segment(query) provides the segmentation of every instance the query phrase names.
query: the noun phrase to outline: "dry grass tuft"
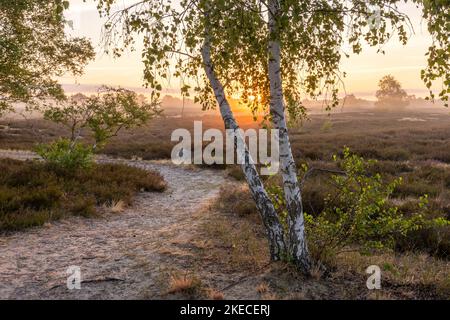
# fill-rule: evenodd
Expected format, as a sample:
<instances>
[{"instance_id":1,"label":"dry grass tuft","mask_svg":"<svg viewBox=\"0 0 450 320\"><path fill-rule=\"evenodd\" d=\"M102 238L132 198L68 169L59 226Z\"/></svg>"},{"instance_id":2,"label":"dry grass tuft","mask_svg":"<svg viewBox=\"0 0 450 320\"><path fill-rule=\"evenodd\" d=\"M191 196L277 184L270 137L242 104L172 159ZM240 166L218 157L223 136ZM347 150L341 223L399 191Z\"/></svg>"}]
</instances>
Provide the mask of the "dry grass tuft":
<instances>
[{"instance_id":1,"label":"dry grass tuft","mask_svg":"<svg viewBox=\"0 0 450 320\"><path fill-rule=\"evenodd\" d=\"M312 278L316 280L320 280L322 278L323 274L323 269L320 264L315 264L312 268L310 274Z\"/></svg>"},{"instance_id":2,"label":"dry grass tuft","mask_svg":"<svg viewBox=\"0 0 450 320\"><path fill-rule=\"evenodd\" d=\"M182 276L178 275L171 275L169 282L169 289L167 290L167 294L173 294L180 293L190 295L197 294L201 286L201 281L194 277L190 277L187 275Z\"/></svg>"},{"instance_id":3,"label":"dry grass tuft","mask_svg":"<svg viewBox=\"0 0 450 320\"><path fill-rule=\"evenodd\" d=\"M261 294L266 293L269 291L269 287L268 287L267 283L262 282L264 283L259 284L256 289L257 292Z\"/></svg>"},{"instance_id":4,"label":"dry grass tuft","mask_svg":"<svg viewBox=\"0 0 450 320\"><path fill-rule=\"evenodd\" d=\"M208 299L213 300L224 300L224 294L222 292L214 290L215 289L211 289L207 290L207 295Z\"/></svg>"},{"instance_id":5,"label":"dry grass tuft","mask_svg":"<svg viewBox=\"0 0 450 320\"><path fill-rule=\"evenodd\" d=\"M119 214L117 213L121 213L125 210L126 206L125 202L121 200L117 201L115 201L111 202L107 207L106 205L106 210L109 212Z\"/></svg>"},{"instance_id":6,"label":"dry grass tuft","mask_svg":"<svg viewBox=\"0 0 450 320\"><path fill-rule=\"evenodd\" d=\"M260 225L237 216L228 217L220 216L212 216L210 221L207 221L201 226L206 238L210 239L208 246L203 252L206 256L205 258L210 259L221 265L224 270L238 270L243 269L256 271L268 264L269 258L267 247L267 243Z\"/></svg>"}]
</instances>

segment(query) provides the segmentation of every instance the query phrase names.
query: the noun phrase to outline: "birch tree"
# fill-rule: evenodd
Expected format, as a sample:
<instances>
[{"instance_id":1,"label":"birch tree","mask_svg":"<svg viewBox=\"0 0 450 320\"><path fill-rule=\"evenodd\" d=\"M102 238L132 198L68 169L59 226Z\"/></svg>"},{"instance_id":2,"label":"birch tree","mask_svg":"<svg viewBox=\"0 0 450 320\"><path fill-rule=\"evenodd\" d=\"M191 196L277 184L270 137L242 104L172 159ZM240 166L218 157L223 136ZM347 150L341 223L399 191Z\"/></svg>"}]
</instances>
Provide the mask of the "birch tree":
<instances>
[{"instance_id":1,"label":"birch tree","mask_svg":"<svg viewBox=\"0 0 450 320\"><path fill-rule=\"evenodd\" d=\"M279 130L280 167L287 210L287 218L277 212L269 198L247 149L241 151L245 159L242 169L265 226L272 260L287 260L293 262L301 271L308 273L311 267L305 231L301 194L288 134L288 121L306 115L306 109L301 103L302 98L323 98L328 109L338 105L338 95L345 73L339 69L342 57L360 53L364 43L377 47L380 53L384 53L383 47L393 36L405 44L412 32L408 17L397 9L397 0L314 0L310 1L278 0L220 0L140 1L124 8L115 7L113 0L99 0L100 13L108 17L104 34L108 50L119 57L126 48L135 48L135 42L143 40L144 83L158 95L167 79L174 77L190 78L180 90L186 96L193 94L195 100L205 109L218 107L226 129L236 130L235 146L242 145L243 139L238 130L239 126L231 110L228 97L235 94L254 112L262 111L272 127ZM416 1L415 4L421 8L432 37L432 44L428 50L421 76L428 88L432 88L433 82L442 81L441 99L448 100L449 86L449 32L448 23L449 7L446 1ZM430 91L430 98L434 99L434 94Z\"/></svg>"}]
</instances>

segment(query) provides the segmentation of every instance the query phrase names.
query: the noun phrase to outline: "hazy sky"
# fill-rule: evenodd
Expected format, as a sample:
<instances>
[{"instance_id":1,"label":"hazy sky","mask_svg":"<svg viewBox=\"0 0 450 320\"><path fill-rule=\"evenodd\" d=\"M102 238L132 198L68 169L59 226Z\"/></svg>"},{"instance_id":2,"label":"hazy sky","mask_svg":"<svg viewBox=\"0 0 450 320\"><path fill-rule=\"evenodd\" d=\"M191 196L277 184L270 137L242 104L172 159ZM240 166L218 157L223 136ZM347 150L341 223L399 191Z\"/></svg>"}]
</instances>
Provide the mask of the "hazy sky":
<instances>
[{"instance_id":1,"label":"hazy sky","mask_svg":"<svg viewBox=\"0 0 450 320\"><path fill-rule=\"evenodd\" d=\"M427 64L424 54L431 42L426 27L426 21L422 21L419 10L412 5L402 5L399 9L409 15L414 26L415 33L411 37L407 45L403 46L395 39L385 46L386 55L377 54L375 48L365 47L361 55L353 55L348 59L344 59L341 69L347 73L345 84L347 93L353 93L358 96L373 99L378 80L384 75L389 73L395 76L402 84L409 94L415 94L419 96L426 96L426 91L424 85L420 79L420 70ZM61 83L68 85L78 84L85 85L100 85L104 84L128 87L142 87L142 75L143 67L140 56L140 51L127 53L119 59L115 59L105 54L100 44L100 38L103 22L98 15L94 1L88 0L86 4L81 0L70 0L71 6L67 14L67 18L73 21L74 30L70 33L80 36L85 36L91 39L96 48L97 58L87 66L85 74L81 77L75 78L68 76L62 78ZM177 94L180 83L175 78L165 89L166 94ZM136 2L131 0L118 0L121 5Z\"/></svg>"}]
</instances>

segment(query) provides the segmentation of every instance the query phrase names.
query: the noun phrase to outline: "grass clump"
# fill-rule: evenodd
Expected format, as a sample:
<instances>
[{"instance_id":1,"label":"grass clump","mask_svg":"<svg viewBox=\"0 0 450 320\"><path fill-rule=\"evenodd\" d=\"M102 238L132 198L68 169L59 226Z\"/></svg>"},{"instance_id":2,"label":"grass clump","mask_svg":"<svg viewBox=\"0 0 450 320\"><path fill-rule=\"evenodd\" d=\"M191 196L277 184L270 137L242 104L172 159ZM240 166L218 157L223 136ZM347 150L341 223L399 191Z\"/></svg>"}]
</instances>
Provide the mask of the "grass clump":
<instances>
[{"instance_id":1,"label":"grass clump","mask_svg":"<svg viewBox=\"0 0 450 320\"><path fill-rule=\"evenodd\" d=\"M177 294L183 297L192 299L202 297L205 293L202 284L201 280L194 276L190 276L186 274L182 275L174 274L170 276L169 282L169 286L166 294L173 295Z\"/></svg>"},{"instance_id":2,"label":"grass clump","mask_svg":"<svg viewBox=\"0 0 450 320\"><path fill-rule=\"evenodd\" d=\"M89 169L69 169L57 168L47 163L28 161L24 162L10 159L0 159L0 230L17 230L29 227L42 225L48 221L59 219L65 216L81 216L88 217L97 215L97 206L105 205L122 201L127 205L131 204L134 194L140 191L155 191L160 192L165 189L166 185L162 177L156 172L151 172L123 165L111 164L93 164Z\"/></svg>"},{"instance_id":3,"label":"grass clump","mask_svg":"<svg viewBox=\"0 0 450 320\"><path fill-rule=\"evenodd\" d=\"M221 188L221 196L215 204L216 208L222 211L235 213L240 216L244 216L248 215L257 214L257 209L255 204L247 187L243 186L227 185Z\"/></svg>"}]
</instances>

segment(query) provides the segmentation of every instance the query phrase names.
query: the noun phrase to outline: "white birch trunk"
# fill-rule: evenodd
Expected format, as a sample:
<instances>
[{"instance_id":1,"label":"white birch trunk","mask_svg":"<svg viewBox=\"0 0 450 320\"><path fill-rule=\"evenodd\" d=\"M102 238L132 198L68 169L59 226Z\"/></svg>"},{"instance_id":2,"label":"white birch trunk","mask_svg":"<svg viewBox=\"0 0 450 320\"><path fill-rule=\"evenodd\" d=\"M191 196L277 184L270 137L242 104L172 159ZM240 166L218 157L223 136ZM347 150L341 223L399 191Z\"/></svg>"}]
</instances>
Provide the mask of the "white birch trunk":
<instances>
[{"instance_id":1,"label":"white birch trunk","mask_svg":"<svg viewBox=\"0 0 450 320\"><path fill-rule=\"evenodd\" d=\"M286 253L286 247L284 237L284 231L273 204L270 199L261 181L258 173L249 153L242 135L232 113L229 103L226 98L223 86L217 77L214 71L214 66L211 60L211 50L208 37L205 37L205 41L202 50L202 55L205 71L214 93L219 106L221 115L223 119L226 129L232 129L236 132L235 147L240 143L245 147L243 151L245 159L242 164L242 168L251 193L266 229L269 242L270 252L272 260L280 260Z\"/></svg>"},{"instance_id":2,"label":"white birch trunk","mask_svg":"<svg viewBox=\"0 0 450 320\"><path fill-rule=\"evenodd\" d=\"M280 43L277 36L278 32L276 22L276 18L279 13L278 0L268 0L269 16L268 24L270 36L269 43L268 69L270 84L270 110L274 127L279 130L280 166L283 182L283 186L288 214L288 224L289 228L288 243L288 252L291 257L299 268L305 272L309 272L311 266L309 254L306 241L303 210L300 189L297 177L297 172L296 167L292 153L288 133L285 114L285 104L283 96L281 69L281 52Z\"/></svg>"}]
</instances>

